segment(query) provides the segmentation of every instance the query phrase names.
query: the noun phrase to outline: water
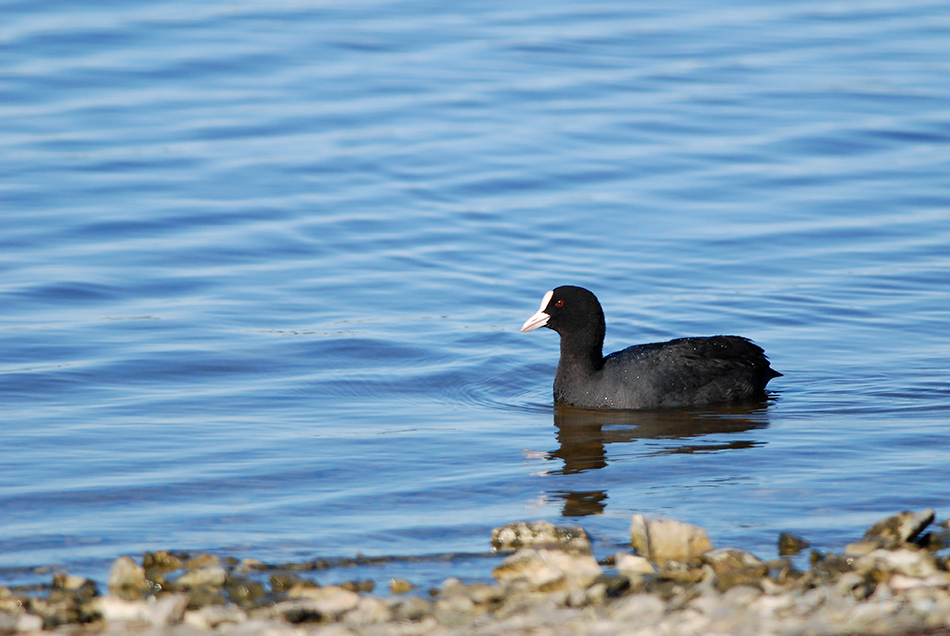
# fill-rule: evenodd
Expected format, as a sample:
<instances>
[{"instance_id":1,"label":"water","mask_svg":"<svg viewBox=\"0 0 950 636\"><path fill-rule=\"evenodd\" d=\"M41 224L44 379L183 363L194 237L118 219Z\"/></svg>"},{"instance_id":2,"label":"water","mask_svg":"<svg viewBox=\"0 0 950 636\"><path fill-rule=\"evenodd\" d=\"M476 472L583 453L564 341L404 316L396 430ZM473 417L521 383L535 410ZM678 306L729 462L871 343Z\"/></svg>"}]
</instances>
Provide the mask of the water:
<instances>
[{"instance_id":1,"label":"water","mask_svg":"<svg viewBox=\"0 0 950 636\"><path fill-rule=\"evenodd\" d=\"M716 545L735 545L771 558L778 531L796 531L821 549L838 549L883 515L929 506L950 517L950 383L946 364L950 354L950 7L940 2L678 3L640 7L624 3L327 3L40 3L5 3L0 31L0 419L0 583L48 581L47 565L103 580L114 557L160 549L201 550L274 562L355 556L470 555L317 573L319 581L404 576L423 586L454 574L470 580L490 579L489 530L512 520L544 519L583 526L597 537L599 555L624 546L632 513L669 516L705 526ZM780 372L767 403L753 408L653 414L592 414L552 408L551 389L559 344L552 332L517 333L546 290L566 282L594 289L608 313L607 350L684 335L742 334L764 346Z\"/></svg>"}]
</instances>

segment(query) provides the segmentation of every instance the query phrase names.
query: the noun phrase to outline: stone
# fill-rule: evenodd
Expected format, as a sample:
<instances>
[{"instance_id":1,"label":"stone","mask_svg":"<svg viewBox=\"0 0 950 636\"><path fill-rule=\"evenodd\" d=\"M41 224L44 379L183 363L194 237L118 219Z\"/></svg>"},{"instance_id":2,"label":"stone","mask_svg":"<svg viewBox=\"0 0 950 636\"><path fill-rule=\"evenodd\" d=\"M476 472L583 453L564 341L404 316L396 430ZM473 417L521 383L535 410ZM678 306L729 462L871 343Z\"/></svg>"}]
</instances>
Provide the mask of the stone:
<instances>
[{"instance_id":1,"label":"stone","mask_svg":"<svg viewBox=\"0 0 950 636\"><path fill-rule=\"evenodd\" d=\"M906 511L880 521L869 528L864 535L865 540L875 537L880 537L895 544L899 544L911 541L919 535L935 518L934 510L926 509L920 512L914 512Z\"/></svg>"},{"instance_id":2,"label":"stone","mask_svg":"<svg viewBox=\"0 0 950 636\"><path fill-rule=\"evenodd\" d=\"M221 565L210 565L192 569L182 574L174 583L175 588L181 590L193 589L203 587L210 587L219 588L223 586L227 578L227 572Z\"/></svg>"},{"instance_id":3,"label":"stone","mask_svg":"<svg viewBox=\"0 0 950 636\"><path fill-rule=\"evenodd\" d=\"M151 585L145 576L144 568L137 564L131 557L121 556L114 561L109 573L108 584L109 589L112 594L124 597L130 600L140 598L151 589Z\"/></svg>"},{"instance_id":4,"label":"stone","mask_svg":"<svg viewBox=\"0 0 950 636\"><path fill-rule=\"evenodd\" d=\"M656 568L644 557L627 553L619 552L614 556L614 563L617 573L628 577L632 579L638 579L645 575L651 575L656 573Z\"/></svg>"},{"instance_id":5,"label":"stone","mask_svg":"<svg viewBox=\"0 0 950 636\"><path fill-rule=\"evenodd\" d=\"M778 553L782 556L789 556L797 554L810 546L809 542L798 536L788 532L781 532L778 538Z\"/></svg>"},{"instance_id":6,"label":"stone","mask_svg":"<svg viewBox=\"0 0 950 636\"><path fill-rule=\"evenodd\" d=\"M97 597L91 603L96 612L106 621L120 621L124 622L135 621L143 622L158 626L162 626L181 620L189 601L188 595L179 594L167 594L153 601L128 600L112 595Z\"/></svg>"},{"instance_id":7,"label":"stone","mask_svg":"<svg viewBox=\"0 0 950 636\"><path fill-rule=\"evenodd\" d=\"M184 612L183 621L184 623L203 630L213 629L222 624L226 623L237 624L247 621L247 614L239 608L233 605L209 605L196 610Z\"/></svg>"},{"instance_id":8,"label":"stone","mask_svg":"<svg viewBox=\"0 0 950 636\"><path fill-rule=\"evenodd\" d=\"M856 571L861 574L872 574L876 572L894 573L921 579L929 576L937 572L936 561L930 552L918 550L894 550L878 549L855 560L854 565Z\"/></svg>"},{"instance_id":9,"label":"stone","mask_svg":"<svg viewBox=\"0 0 950 636\"><path fill-rule=\"evenodd\" d=\"M358 606L344 615L343 619L346 626L356 628L362 627L368 625L384 623L391 620L393 615L390 609L384 602L377 598L371 597L360 597Z\"/></svg>"},{"instance_id":10,"label":"stone","mask_svg":"<svg viewBox=\"0 0 950 636\"><path fill-rule=\"evenodd\" d=\"M358 606L360 598L358 594L345 589L339 586L313 587L305 587L301 586L293 588L289 594L291 598L308 600L307 609L315 611L324 620L333 620Z\"/></svg>"},{"instance_id":11,"label":"stone","mask_svg":"<svg viewBox=\"0 0 950 636\"><path fill-rule=\"evenodd\" d=\"M397 595L406 593L412 590L415 586L407 580L399 578L394 578L389 581L390 592Z\"/></svg>"},{"instance_id":12,"label":"stone","mask_svg":"<svg viewBox=\"0 0 950 636\"><path fill-rule=\"evenodd\" d=\"M532 522L516 522L508 524L502 527L493 529L492 534L492 545L494 549L517 549L525 547L560 547L589 554L591 550L591 544L589 538L584 530L578 527L557 526L544 520Z\"/></svg>"},{"instance_id":13,"label":"stone","mask_svg":"<svg viewBox=\"0 0 950 636\"><path fill-rule=\"evenodd\" d=\"M661 565L668 561L688 561L713 548L705 530L697 526L673 520L648 519L640 514L633 516L630 529L632 546L644 557Z\"/></svg>"},{"instance_id":14,"label":"stone","mask_svg":"<svg viewBox=\"0 0 950 636\"><path fill-rule=\"evenodd\" d=\"M547 591L581 589L588 587L603 571L593 556L568 553L560 550L523 548L503 561L492 573L500 583L516 583L537 591Z\"/></svg>"},{"instance_id":15,"label":"stone","mask_svg":"<svg viewBox=\"0 0 950 636\"><path fill-rule=\"evenodd\" d=\"M716 575L715 586L721 593L738 585L754 586L759 587L762 579L768 577L769 569L765 563L750 553L734 548L721 548L706 552L700 557L702 561L709 564L713 569Z\"/></svg>"}]
</instances>

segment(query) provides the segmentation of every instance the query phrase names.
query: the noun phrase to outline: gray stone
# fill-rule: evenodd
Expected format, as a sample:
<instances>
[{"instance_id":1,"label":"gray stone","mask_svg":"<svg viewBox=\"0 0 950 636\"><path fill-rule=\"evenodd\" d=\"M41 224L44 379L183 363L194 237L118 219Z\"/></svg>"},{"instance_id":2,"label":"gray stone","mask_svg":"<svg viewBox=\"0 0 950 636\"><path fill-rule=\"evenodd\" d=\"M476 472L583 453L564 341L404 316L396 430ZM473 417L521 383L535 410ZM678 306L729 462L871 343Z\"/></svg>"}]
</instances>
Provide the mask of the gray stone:
<instances>
[{"instance_id":1,"label":"gray stone","mask_svg":"<svg viewBox=\"0 0 950 636\"><path fill-rule=\"evenodd\" d=\"M878 549L855 560L854 565L856 571L861 574L868 574L876 571L901 574L911 577L920 578L925 578L937 572L937 568L935 560L929 552L918 550L892 550Z\"/></svg>"}]
</instances>

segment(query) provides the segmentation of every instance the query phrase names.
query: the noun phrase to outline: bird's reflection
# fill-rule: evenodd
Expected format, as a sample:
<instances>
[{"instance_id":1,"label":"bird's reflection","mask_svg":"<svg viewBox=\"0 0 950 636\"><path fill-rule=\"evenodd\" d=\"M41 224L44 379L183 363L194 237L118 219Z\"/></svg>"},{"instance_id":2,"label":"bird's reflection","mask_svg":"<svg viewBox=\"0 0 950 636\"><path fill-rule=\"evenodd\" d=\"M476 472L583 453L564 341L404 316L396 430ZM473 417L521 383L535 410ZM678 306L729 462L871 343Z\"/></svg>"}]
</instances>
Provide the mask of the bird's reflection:
<instances>
[{"instance_id":1,"label":"bird's reflection","mask_svg":"<svg viewBox=\"0 0 950 636\"><path fill-rule=\"evenodd\" d=\"M608 463L607 445L650 440L657 442L644 455L670 454L723 451L753 447L761 443L747 438L701 440L707 436L718 434L732 435L768 426L766 402L690 410L668 411L604 411L584 409L555 404L554 419L559 447L547 455L547 460L561 460L562 467L554 472L573 474L604 468ZM566 516L583 516L601 513L606 506L607 495L605 491L561 491L548 493L563 500L562 514Z\"/></svg>"}]
</instances>

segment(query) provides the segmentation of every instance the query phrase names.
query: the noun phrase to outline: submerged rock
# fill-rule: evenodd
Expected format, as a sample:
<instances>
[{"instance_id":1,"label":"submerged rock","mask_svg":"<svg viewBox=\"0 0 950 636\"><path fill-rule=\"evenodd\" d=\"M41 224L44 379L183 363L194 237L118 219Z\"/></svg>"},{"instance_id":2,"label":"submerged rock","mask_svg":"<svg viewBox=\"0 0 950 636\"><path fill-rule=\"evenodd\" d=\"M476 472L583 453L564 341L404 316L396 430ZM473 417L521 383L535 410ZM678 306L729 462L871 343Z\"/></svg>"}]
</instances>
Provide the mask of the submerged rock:
<instances>
[{"instance_id":1,"label":"submerged rock","mask_svg":"<svg viewBox=\"0 0 950 636\"><path fill-rule=\"evenodd\" d=\"M803 550L810 547L810 543L806 540L798 536L788 532L781 532L778 538L778 553L782 556L789 556L797 554Z\"/></svg>"},{"instance_id":2,"label":"submerged rock","mask_svg":"<svg viewBox=\"0 0 950 636\"><path fill-rule=\"evenodd\" d=\"M672 520L664 520L648 519L640 514L633 516L630 529L632 546L643 556L651 561L662 564L668 561L688 561L713 548L705 530L697 526Z\"/></svg>"},{"instance_id":3,"label":"submerged rock","mask_svg":"<svg viewBox=\"0 0 950 636\"><path fill-rule=\"evenodd\" d=\"M564 549L573 550L589 554L591 550L591 544L589 538L583 529L576 527L557 526L547 521L517 522L508 524L502 527L493 529L492 534L492 546L496 549L517 549L525 547L560 547Z\"/></svg>"}]
</instances>

